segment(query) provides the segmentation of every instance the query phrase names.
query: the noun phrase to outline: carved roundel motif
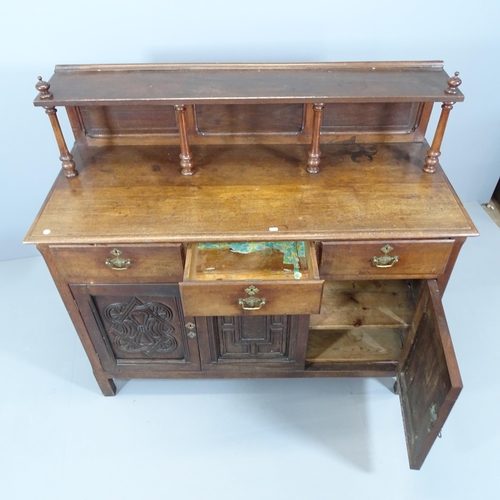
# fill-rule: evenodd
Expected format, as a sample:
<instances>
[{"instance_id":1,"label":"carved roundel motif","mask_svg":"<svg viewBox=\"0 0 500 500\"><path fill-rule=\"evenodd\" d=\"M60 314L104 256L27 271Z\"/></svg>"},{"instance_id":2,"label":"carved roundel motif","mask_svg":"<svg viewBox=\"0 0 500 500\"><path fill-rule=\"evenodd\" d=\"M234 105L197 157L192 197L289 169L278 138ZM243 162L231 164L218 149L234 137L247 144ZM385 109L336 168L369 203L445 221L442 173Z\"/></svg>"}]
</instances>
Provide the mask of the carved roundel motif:
<instances>
[{"instance_id":1,"label":"carved roundel motif","mask_svg":"<svg viewBox=\"0 0 500 500\"><path fill-rule=\"evenodd\" d=\"M135 298L128 303L114 303L107 306L104 311L104 317L112 323L109 332L115 335L114 343L118 349L130 353L140 353L150 356L156 353L166 353L175 350L178 344L176 339L172 334L175 330L170 322L174 316L172 310L164 304L153 302L142 303L139 299Z\"/></svg>"}]
</instances>

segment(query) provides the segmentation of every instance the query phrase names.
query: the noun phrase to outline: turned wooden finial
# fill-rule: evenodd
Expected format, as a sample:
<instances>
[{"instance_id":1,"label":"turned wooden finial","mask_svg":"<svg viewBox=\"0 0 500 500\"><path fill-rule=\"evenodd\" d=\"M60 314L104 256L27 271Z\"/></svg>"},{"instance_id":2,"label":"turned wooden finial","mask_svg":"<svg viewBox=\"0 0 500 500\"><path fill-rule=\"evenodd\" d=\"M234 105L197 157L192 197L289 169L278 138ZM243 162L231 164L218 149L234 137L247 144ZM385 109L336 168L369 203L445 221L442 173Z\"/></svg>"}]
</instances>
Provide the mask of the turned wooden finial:
<instances>
[{"instance_id":1,"label":"turned wooden finial","mask_svg":"<svg viewBox=\"0 0 500 500\"><path fill-rule=\"evenodd\" d=\"M454 95L458 93L458 87L461 85L462 81L459 77L459 72L455 72L453 76L448 79L447 82L449 86L445 91L448 94Z\"/></svg>"},{"instance_id":2,"label":"turned wooden finial","mask_svg":"<svg viewBox=\"0 0 500 500\"><path fill-rule=\"evenodd\" d=\"M35 86L36 90L39 91L39 96L37 96L41 99L49 99L53 97L53 95L50 91L49 93L50 85L48 82L44 81L43 80L41 76L38 76L38 81Z\"/></svg>"}]
</instances>

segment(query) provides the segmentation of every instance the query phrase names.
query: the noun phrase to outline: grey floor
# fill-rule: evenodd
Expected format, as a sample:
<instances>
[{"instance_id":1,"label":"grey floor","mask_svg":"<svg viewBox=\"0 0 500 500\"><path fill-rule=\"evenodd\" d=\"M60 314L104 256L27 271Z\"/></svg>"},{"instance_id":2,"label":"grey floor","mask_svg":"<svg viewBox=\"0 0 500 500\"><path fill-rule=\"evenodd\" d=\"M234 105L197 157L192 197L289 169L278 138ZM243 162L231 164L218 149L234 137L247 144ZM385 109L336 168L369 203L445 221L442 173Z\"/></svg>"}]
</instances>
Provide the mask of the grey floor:
<instances>
[{"instance_id":1,"label":"grey floor","mask_svg":"<svg viewBox=\"0 0 500 500\"><path fill-rule=\"evenodd\" d=\"M119 393L114 399L101 396L83 351L41 257L0 262L0 287L3 327L1 331L0 372L3 383L0 392L0 499L64 500L205 498L228 499L302 499L306 498L347 499L499 499L500 402L499 377L500 325L500 230L477 203L466 205L482 236L466 242L443 300L465 388L421 471L409 471L398 397L388 389L391 379L225 380L139 380L119 383Z\"/></svg>"}]
</instances>

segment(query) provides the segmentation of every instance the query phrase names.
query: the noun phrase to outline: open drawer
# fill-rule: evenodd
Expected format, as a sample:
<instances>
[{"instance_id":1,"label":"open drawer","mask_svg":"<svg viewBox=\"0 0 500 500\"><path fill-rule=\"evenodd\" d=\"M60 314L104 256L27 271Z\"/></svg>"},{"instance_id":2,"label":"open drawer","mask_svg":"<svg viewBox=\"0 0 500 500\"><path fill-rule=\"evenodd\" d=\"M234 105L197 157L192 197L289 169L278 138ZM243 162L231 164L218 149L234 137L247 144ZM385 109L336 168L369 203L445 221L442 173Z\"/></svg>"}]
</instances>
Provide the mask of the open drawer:
<instances>
[{"instance_id":1,"label":"open drawer","mask_svg":"<svg viewBox=\"0 0 500 500\"><path fill-rule=\"evenodd\" d=\"M197 243L188 245L183 282L179 285L185 314L196 316L274 315L290 315L313 314L320 312L323 282L319 278L319 274L314 244L310 242L238 242L233 243Z\"/></svg>"},{"instance_id":2,"label":"open drawer","mask_svg":"<svg viewBox=\"0 0 500 500\"><path fill-rule=\"evenodd\" d=\"M325 283L321 314L311 317L306 359L306 371L327 376L363 375L368 376L396 376L396 386L400 397L410 464L411 469L419 469L446 420L462 388L461 379L441 300L441 296L436 280L385 280L381 281L335 281Z\"/></svg>"}]
</instances>

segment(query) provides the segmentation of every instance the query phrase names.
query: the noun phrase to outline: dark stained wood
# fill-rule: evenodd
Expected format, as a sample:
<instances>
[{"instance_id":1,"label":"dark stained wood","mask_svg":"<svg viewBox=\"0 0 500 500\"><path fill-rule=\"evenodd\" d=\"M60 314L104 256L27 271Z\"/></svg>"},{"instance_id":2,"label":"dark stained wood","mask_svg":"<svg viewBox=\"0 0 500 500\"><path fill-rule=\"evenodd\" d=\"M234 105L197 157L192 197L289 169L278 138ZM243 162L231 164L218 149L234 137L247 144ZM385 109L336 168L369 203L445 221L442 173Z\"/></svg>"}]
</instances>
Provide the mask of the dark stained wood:
<instances>
[{"instance_id":1,"label":"dark stained wood","mask_svg":"<svg viewBox=\"0 0 500 500\"><path fill-rule=\"evenodd\" d=\"M308 324L308 316L296 316L273 315L271 316L228 316L197 318L201 358L203 372L232 373L237 369L243 377L259 374L263 376L268 373L304 369L305 344L307 336Z\"/></svg>"},{"instance_id":2,"label":"dark stained wood","mask_svg":"<svg viewBox=\"0 0 500 500\"><path fill-rule=\"evenodd\" d=\"M173 106L161 106L145 105L132 107L121 105L114 106L83 106L78 108L80 113L83 127L87 135L91 138L102 138L120 136L139 136L142 140L145 136L156 135L169 135L178 138L179 133Z\"/></svg>"},{"instance_id":3,"label":"dark stained wood","mask_svg":"<svg viewBox=\"0 0 500 500\"><path fill-rule=\"evenodd\" d=\"M362 133L382 133L411 134L418 125L424 103L407 102L401 103L387 102L389 103L365 103L361 104L337 103L325 104L321 129L322 134L327 132Z\"/></svg>"},{"instance_id":4,"label":"dark stained wood","mask_svg":"<svg viewBox=\"0 0 500 500\"><path fill-rule=\"evenodd\" d=\"M38 80L35 86L36 90L40 91L37 97L38 99L43 100L52 99L53 95L50 91L50 84L47 82L43 80L41 76L38 76L37 80Z\"/></svg>"},{"instance_id":5,"label":"dark stained wood","mask_svg":"<svg viewBox=\"0 0 500 500\"><path fill-rule=\"evenodd\" d=\"M317 102L320 95L322 102L420 102L429 101L456 102L464 99L461 93L452 96L445 93L448 75L444 72L442 62L391 63L382 62L360 63L287 64L171 65L103 65L57 66L54 75L50 81L54 105L83 105L91 101L97 104L113 105L121 99L131 105L143 103L185 104L218 103L222 96L226 104L277 102ZM371 85L366 85L368 77Z\"/></svg>"},{"instance_id":6,"label":"dark stained wood","mask_svg":"<svg viewBox=\"0 0 500 500\"><path fill-rule=\"evenodd\" d=\"M448 86L448 88L444 91L448 94L453 95L457 95L458 93L458 87L461 85L462 81L459 77L459 72L455 72L454 75L447 80Z\"/></svg>"},{"instance_id":7,"label":"dark stained wood","mask_svg":"<svg viewBox=\"0 0 500 500\"><path fill-rule=\"evenodd\" d=\"M313 104L225 104L221 105L206 105L186 106L186 127L190 144L306 144L311 143ZM90 146L179 145L179 134L173 106L162 106L146 105L128 106L123 104L106 106L66 106L79 147ZM321 131L321 142L419 142L423 140L432 107L431 103L387 103L327 104L324 109ZM78 136L83 136L85 140L81 142Z\"/></svg>"},{"instance_id":8,"label":"dark stained wood","mask_svg":"<svg viewBox=\"0 0 500 500\"><path fill-rule=\"evenodd\" d=\"M304 125L304 104L286 104L228 105L198 105L194 106L196 119L196 129L199 134L216 136L223 135L245 135L270 135L287 134L295 136L302 132Z\"/></svg>"},{"instance_id":9,"label":"dark stained wood","mask_svg":"<svg viewBox=\"0 0 500 500\"><path fill-rule=\"evenodd\" d=\"M462 383L450 336L440 298L439 289L435 280L429 280L423 287L419 305L403 349L398 367L398 383L405 428L410 465L411 469L420 469L431 447L441 430L462 388Z\"/></svg>"}]
</instances>

